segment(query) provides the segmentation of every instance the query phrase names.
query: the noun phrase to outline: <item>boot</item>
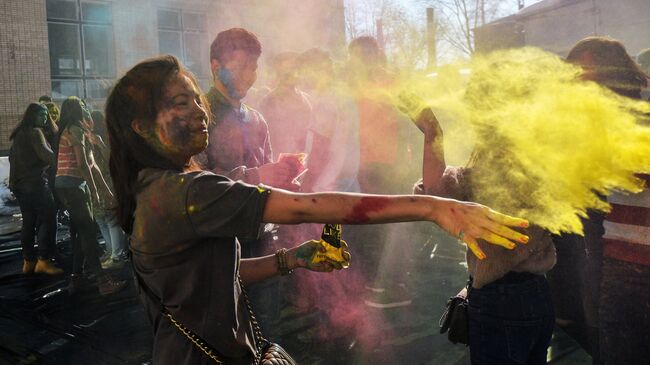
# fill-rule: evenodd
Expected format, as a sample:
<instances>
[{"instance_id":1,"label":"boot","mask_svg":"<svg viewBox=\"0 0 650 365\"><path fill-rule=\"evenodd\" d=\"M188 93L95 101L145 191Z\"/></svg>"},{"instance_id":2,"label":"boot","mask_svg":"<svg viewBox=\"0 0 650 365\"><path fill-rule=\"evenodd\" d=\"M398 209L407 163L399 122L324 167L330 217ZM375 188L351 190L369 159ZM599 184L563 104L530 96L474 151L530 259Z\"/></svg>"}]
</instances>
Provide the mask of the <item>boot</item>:
<instances>
[{"instance_id":1,"label":"boot","mask_svg":"<svg viewBox=\"0 0 650 365\"><path fill-rule=\"evenodd\" d=\"M98 278L98 284L97 284L99 292L101 296L112 294L117 292L121 290L126 287L127 281L116 281L111 278L107 275L103 275Z\"/></svg>"},{"instance_id":2,"label":"boot","mask_svg":"<svg viewBox=\"0 0 650 365\"><path fill-rule=\"evenodd\" d=\"M50 260L42 259L38 259L38 261L35 266L34 272L37 273L41 273L51 275L59 275L63 274L64 271L61 269L56 267L52 264Z\"/></svg>"},{"instance_id":3,"label":"boot","mask_svg":"<svg viewBox=\"0 0 650 365\"><path fill-rule=\"evenodd\" d=\"M34 273L35 267L37 263L33 260L28 260L24 259L22 270L23 274L29 275Z\"/></svg>"}]
</instances>

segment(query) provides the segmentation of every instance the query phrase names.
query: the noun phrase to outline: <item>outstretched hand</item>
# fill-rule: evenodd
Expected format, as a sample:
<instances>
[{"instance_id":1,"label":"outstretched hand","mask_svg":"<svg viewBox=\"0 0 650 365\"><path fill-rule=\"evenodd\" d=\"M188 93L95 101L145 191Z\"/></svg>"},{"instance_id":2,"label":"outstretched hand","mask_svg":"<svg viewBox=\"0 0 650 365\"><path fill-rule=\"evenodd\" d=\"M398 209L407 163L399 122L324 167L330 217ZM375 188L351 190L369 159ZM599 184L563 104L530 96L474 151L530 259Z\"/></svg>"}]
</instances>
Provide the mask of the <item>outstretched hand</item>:
<instances>
[{"instance_id":1,"label":"outstretched hand","mask_svg":"<svg viewBox=\"0 0 650 365\"><path fill-rule=\"evenodd\" d=\"M286 253L289 255L289 262L295 262L294 267L299 267L318 272L330 272L334 270L339 270L344 268L343 264L329 259L325 261L313 264L312 259L316 252L324 252L325 248L317 240L311 240L306 242L305 242L298 246L291 249ZM347 249L347 245L344 241L340 241L344 250L344 256L348 263L350 259L350 254Z\"/></svg>"},{"instance_id":2,"label":"outstretched hand","mask_svg":"<svg viewBox=\"0 0 650 365\"><path fill-rule=\"evenodd\" d=\"M442 137L442 130L436 117L431 108L425 104L423 100L416 94L408 92L401 92L398 96L397 108L409 117L426 137L433 138Z\"/></svg>"},{"instance_id":3,"label":"outstretched hand","mask_svg":"<svg viewBox=\"0 0 650 365\"><path fill-rule=\"evenodd\" d=\"M528 244L529 237L508 227L528 228L529 224L527 220L502 214L480 204L446 199L442 202L445 207L438 212L436 222L440 227L466 244L475 256L481 260L487 257L478 245L477 240L481 239L489 243L501 246L507 249L514 249L516 246L515 242L523 244Z\"/></svg>"}]
</instances>

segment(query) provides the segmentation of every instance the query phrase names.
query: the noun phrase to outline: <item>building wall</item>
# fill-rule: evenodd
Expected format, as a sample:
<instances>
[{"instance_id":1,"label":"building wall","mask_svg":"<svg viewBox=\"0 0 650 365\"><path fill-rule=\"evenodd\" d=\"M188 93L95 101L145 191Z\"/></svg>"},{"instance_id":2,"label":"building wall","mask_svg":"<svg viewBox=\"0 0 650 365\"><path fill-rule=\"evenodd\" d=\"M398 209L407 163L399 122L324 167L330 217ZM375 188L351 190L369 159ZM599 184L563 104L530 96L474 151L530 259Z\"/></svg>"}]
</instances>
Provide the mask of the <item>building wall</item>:
<instances>
[{"instance_id":1,"label":"building wall","mask_svg":"<svg viewBox=\"0 0 650 365\"><path fill-rule=\"evenodd\" d=\"M528 17L522 20L525 31L525 43L552 51L564 56L578 40L588 36L608 36L622 41L631 55L636 55L641 49L650 48L650 0L623 0L619 1L603 0L593 0L573 3L569 5Z\"/></svg>"},{"instance_id":2,"label":"building wall","mask_svg":"<svg viewBox=\"0 0 650 365\"><path fill-rule=\"evenodd\" d=\"M6 151L9 147L9 135L21 117L28 104L44 94L50 94L50 71L48 47L48 38L44 0L1 0L0 5L0 151Z\"/></svg>"},{"instance_id":3,"label":"building wall","mask_svg":"<svg viewBox=\"0 0 650 365\"><path fill-rule=\"evenodd\" d=\"M115 77L118 77L140 60L159 54L157 10L161 8L177 9L198 12L206 16L205 38L202 46L205 52L202 56L205 73L199 76L204 87L210 82L209 67L209 45L218 32L233 27L244 27L256 33L262 42L263 54L260 67L261 83L265 82L264 76L265 64L269 57L281 51L300 51L313 47L320 47L336 52L345 46L345 34L343 0L107 0L102 1L112 5L115 67ZM45 0L1 0L0 5L0 153L6 153L10 145L8 135L19 120L28 103L37 100L40 95L52 94L47 19ZM90 100L95 107L102 107L104 100Z\"/></svg>"}]
</instances>

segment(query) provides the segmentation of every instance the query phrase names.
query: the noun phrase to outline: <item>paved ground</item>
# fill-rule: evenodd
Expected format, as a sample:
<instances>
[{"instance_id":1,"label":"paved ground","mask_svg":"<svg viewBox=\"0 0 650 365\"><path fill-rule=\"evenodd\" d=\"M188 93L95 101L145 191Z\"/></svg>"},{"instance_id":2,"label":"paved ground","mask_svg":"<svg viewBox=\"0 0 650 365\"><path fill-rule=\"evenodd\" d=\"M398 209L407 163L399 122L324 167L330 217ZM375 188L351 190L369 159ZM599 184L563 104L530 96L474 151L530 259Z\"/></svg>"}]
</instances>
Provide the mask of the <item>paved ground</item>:
<instances>
[{"instance_id":1,"label":"paved ground","mask_svg":"<svg viewBox=\"0 0 650 365\"><path fill-rule=\"evenodd\" d=\"M104 299L92 290L70 297L63 289L66 283L64 277L56 278L37 276L26 277L20 274L21 258L15 235L0 236L0 364L143 364L150 361L151 334L147 320L137 300L131 282L127 290ZM437 234L413 244L417 254L411 261L408 286L413 302L408 306L390 309L376 309L368 307L354 307L361 312L352 313L348 323L355 323L341 331L341 322L334 326L323 313L301 311L294 305L285 304L282 310L281 343L303 364L469 364L465 346L451 344L438 331L438 319L447 298L464 285L465 269L462 265L462 251L454 241ZM590 364L589 358L571 339L559 332L549 353L553 364ZM69 270L70 258L66 232L61 230L60 237L61 266ZM366 293L361 290L334 302L345 306L349 303L362 303ZM111 271L112 276L130 280L129 264ZM297 280L292 277L281 280Z\"/></svg>"}]
</instances>

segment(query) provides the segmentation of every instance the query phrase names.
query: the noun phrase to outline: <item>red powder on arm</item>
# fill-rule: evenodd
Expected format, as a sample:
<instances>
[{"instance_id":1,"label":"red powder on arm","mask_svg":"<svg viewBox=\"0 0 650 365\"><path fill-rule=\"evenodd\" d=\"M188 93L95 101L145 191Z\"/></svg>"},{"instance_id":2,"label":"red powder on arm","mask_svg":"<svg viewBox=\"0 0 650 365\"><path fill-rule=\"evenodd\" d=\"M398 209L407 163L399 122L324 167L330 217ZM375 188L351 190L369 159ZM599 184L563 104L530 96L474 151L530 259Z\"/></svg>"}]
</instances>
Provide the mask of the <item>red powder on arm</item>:
<instances>
[{"instance_id":1,"label":"red powder on arm","mask_svg":"<svg viewBox=\"0 0 650 365\"><path fill-rule=\"evenodd\" d=\"M352 212L344 218L343 223L350 224L360 224L367 223L370 219L367 215L372 212L377 212L383 210L389 203L389 199L385 197L364 197L352 208Z\"/></svg>"}]
</instances>

